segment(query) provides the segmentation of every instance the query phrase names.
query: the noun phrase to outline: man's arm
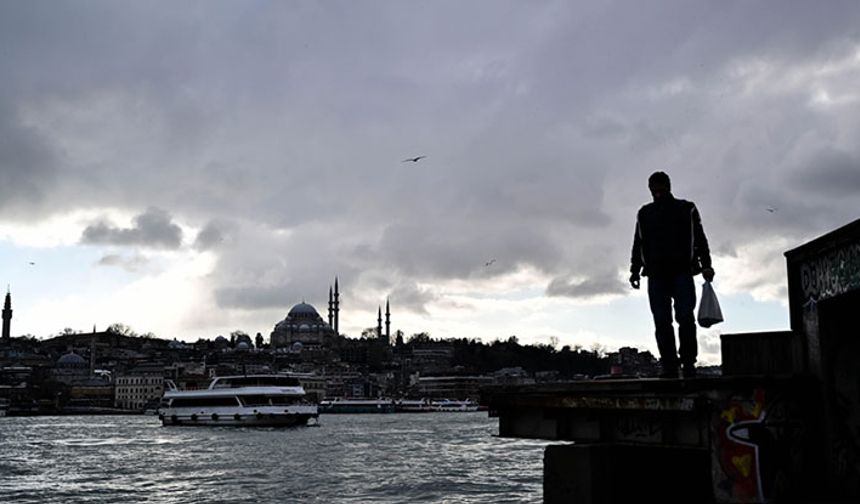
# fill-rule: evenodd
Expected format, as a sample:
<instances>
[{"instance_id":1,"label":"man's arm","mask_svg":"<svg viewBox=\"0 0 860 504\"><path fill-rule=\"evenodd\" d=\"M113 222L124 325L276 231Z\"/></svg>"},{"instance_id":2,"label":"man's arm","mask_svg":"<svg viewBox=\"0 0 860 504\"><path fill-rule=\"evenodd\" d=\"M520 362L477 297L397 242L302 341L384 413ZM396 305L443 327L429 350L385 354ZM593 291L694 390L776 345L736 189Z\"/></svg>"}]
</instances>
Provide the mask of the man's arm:
<instances>
[{"instance_id":1,"label":"man's arm","mask_svg":"<svg viewBox=\"0 0 860 504\"><path fill-rule=\"evenodd\" d=\"M708 241L702 226L701 219L698 209L694 205L691 212L693 227L694 256L699 258L703 269L702 273L705 280L711 281L714 276Z\"/></svg>"},{"instance_id":2,"label":"man's arm","mask_svg":"<svg viewBox=\"0 0 860 504\"><path fill-rule=\"evenodd\" d=\"M639 221L639 216L637 213L637 219L634 231L634 237L631 255L631 264L630 269L631 275L629 280L631 285L634 289L638 289L640 285L640 272L642 268L641 239Z\"/></svg>"}]
</instances>

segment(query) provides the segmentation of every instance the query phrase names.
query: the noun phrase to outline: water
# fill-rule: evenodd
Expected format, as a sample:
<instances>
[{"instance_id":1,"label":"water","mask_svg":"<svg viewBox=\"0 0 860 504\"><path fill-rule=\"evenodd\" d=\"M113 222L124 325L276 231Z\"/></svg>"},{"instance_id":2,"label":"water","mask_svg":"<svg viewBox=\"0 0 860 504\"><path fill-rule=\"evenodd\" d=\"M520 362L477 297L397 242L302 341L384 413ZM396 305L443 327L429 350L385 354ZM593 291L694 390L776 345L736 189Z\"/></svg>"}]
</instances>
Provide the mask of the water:
<instances>
[{"instance_id":1,"label":"water","mask_svg":"<svg viewBox=\"0 0 860 504\"><path fill-rule=\"evenodd\" d=\"M542 494L542 461L545 442L497 438L497 420L481 412L445 414L325 415L320 418L320 426L288 429L248 428L162 427L155 416L0 418L0 502L196 503L201 502L271 503L342 502L540 502Z\"/></svg>"}]
</instances>

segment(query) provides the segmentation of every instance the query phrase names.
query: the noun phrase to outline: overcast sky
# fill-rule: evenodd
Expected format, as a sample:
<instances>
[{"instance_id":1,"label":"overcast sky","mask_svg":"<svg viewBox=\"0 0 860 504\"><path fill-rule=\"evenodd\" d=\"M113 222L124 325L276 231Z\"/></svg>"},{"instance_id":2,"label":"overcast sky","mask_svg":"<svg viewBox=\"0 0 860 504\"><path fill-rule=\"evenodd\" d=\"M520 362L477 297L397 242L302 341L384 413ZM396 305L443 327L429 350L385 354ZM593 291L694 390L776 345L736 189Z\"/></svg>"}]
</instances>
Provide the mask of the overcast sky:
<instances>
[{"instance_id":1,"label":"overcast sky","mask_svg":"<svg viewBox=\"0 0 860 504\"><path fill-rule=\"evenodd\" d=\"M701 361L719 361L718 333L788 328L784 251L860 217L860 2L752 1L574 2L570 1L40 2L6 0L0 6L0 281L11 285L14 313L12 333L46 337L66 327L86 330L119 321L162 337L194 340L237 330L267 335L292 305L305 299L326 317L328 287L338 275L342 294L341 330L352 337L376 323L377 306L391 300L393 330L489 340L516 335L524 342L617 346L632 345L657 352L646 297L626 284L635 213L650 198L645 180L655 169L669 172L676 196L697 202L714 254L715 284L728 321L700 335Z\"/></svg>"}]
</instances>

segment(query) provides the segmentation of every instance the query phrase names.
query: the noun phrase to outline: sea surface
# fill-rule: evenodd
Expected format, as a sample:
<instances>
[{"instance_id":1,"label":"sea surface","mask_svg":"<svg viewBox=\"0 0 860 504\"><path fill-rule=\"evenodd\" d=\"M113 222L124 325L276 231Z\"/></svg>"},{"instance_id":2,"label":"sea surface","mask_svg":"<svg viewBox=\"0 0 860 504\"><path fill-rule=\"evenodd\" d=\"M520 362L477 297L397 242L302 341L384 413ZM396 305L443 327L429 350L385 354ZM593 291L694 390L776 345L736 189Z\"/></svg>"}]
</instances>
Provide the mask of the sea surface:
<instances>
[{"instance_id":1,"label":"sea surface","mask_svg":"<svg viewBox=\"0 0 860 504\"><path fill-rule=\"evenodd\" d=\"M239 503L376 502L541 502L542 492L542 458L546 442L498 438L498 419L490 419L485 412L459 413L322 415L318 426L291 428L166 427L154 416L0 417L0 503L148 502L164 503L233 502Z\"/></svg>"}]
</instances>

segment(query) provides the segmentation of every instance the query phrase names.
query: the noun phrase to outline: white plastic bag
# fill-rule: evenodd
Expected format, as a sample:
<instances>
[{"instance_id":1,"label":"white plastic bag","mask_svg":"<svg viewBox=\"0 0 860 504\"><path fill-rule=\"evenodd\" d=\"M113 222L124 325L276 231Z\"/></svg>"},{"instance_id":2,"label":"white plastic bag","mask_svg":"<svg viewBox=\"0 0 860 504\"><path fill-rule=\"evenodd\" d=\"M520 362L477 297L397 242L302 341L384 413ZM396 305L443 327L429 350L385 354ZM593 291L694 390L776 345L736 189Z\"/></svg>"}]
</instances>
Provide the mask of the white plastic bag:
<instances>
[{"instance_id":1,"label":"white plastic bag","mask_svg":"<svg viewBox=\"0 0 860 504\"><path fill-rule=\"evenodd\" d=\"M700 326L704 328L708 328L715 324L722 322L724 320L722 315L720 306L716 295L710 282L705 281L702 287L702 292L697 319Z\"/></svg>"}]
</instances>

